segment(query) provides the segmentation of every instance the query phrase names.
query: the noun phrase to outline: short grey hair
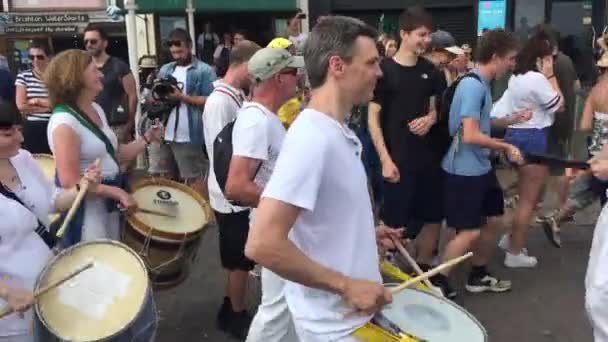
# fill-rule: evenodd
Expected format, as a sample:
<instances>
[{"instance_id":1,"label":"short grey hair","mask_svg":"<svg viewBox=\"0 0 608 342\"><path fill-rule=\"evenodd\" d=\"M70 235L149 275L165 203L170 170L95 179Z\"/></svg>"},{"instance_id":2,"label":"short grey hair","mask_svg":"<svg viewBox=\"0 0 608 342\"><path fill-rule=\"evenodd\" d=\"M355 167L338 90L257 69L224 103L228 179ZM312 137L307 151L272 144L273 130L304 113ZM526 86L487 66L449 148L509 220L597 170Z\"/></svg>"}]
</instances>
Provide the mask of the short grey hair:
<instances>
[{"instance_id":1,"label":"short grey hair","mask_svg":"<svg viewBox=\"0 0 608 342\"><path fill-rule=\"evenodd\" d=\"M353 56L355 43L358 37L369 37L375 41L378 34L376 30L359 19L343 16L328 16L322 18L313 29L306 41L303 50L307 73L311 88L315 89L323 85L326 81L329 64L329 59L333 56L337 56L347 61L351 60Z\"/></svg>"}]
</instances>

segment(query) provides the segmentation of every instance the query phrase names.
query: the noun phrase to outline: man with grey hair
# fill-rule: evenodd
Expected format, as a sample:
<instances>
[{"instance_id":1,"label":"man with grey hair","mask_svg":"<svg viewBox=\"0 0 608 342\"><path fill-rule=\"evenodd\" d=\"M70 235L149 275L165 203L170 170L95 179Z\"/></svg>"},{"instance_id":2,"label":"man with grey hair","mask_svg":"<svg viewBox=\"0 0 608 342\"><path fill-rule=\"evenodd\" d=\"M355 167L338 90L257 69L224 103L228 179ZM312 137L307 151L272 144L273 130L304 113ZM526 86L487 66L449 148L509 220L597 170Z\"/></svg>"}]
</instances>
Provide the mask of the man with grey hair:
<instances>
[{"instance_id":1,"label":"man with grey hair","mask_svg":"<svg viewBox=\"0 0 608 342\"><path fill-rule=\"evenodd\" d=\"M397 237L401 231L384 228L375 229L370 199L367 191L366 176L361 160L361 143L345 122L347 114L355 104L361 104L371 100L377 80L382 74L379 65L380 56L375 46L376 31L361 21L353 18L336 16L324 18L316 25L304 46L304 55L307 73L312 90L312 96L307 109L302 112L287 133L271 178L264 190L246 246L246 255L271 271L286 279L284 294L300 340L308 342L335 341L360 341L351 334L369 321L374 313L392 300L390 293L383 287L379 267L379 257L376 243L377 237L386 238L388 234Z\"/></svg>"},{"instance_id":2,"label":"man with grey hair","mask_svg":"<svg viewBox=\"0 0 608 342\"><path fill-rule=\"evenodd\" d=\"M285 134L285 129L277 114L280 107L289 99L295 96L299 73L298 69L304 68L303 58L292 56L286 49L272 48L265 48L256 52L248 62L248 73L254 83L252 101L244 104L239 111L233 128L232 137L233 153L228 172L225 189L226 199L235 201L252 208L257 207L262 192L272 174ZM262 302L249 333L248 341L271 342L284 340L289 334L291 319L283 295L283 280L270 271L262 269ZM241 235L238 241L241 256L247 237L247 229L241 233L224 231L224 234ZM234 214L218 214L218 223L226 222L226 217ZM255 208L249 218L245 217L246 223L253 224L255 216ZM243 339L249 327L243 331Z\"/></svg>"}]
</instances>

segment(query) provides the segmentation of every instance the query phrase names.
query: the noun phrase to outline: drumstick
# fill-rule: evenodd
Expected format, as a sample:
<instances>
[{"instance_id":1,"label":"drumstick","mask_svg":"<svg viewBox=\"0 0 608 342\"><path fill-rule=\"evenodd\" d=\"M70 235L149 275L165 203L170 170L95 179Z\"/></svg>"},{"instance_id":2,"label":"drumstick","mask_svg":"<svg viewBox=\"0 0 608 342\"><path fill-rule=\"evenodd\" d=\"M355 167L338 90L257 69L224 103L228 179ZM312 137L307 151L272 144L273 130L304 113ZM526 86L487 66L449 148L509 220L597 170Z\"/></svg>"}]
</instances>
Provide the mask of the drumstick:
<instances>
[{"instance_id":1,"label":"drumstick","mask_svg":"<svg viewBox=\"0 0 608 342\"><path fill-rule=\"evenodd\" d=\"M57 238L61 239L65 234L65 232L69 223L73 217L87 193L89 184L88 182L85 182L78 193L63 222L60 228L56 234ZM97 169L100 165L100 159L96 159L94 164Z\"/></svg>"},{"instance_id":2,"label":"drumstick","mask_svg":"<svg viewBox=\"0 0 608 342\"><path fill-rule=\"evenodd\" d=\"M416 277L404 282L398 286L390 289L392 294L395 294L409 287L410 287L419 282L429 278L437 274L446 269L450 268L474 255L470 252L460 257L455 258L440 265Z\"/></svg>"},{"instance_id":3,"label":"drumstick","mask_svg":"<svg viewBox=\"0 0 608 342\"><path fill-rule=\"evenodd\" d=\"M407 261L414 270L419 276L424 273L420 267L417 263L407 251L399 239L393 236L390 236L400 253ZM435 291L435 286L431 283L429 279L424 279L423 281L426 286L431 290Z\"/></svg>"},{"instance_id":4,"label":"drumstick","mask_svg":"<svg viewBox=\"0 0 608 342\"><path fill-rule=\"evenodd\" d=\"M172 214L160 211L142 208L139 208L139 207L135 210L138 212L154 215L166 217L175 218L178 216Z\"/></svg>"},{"instance_id":5,"label":"drumstick","mask_svg":"<svg viewBox=\"0 0 608 342\"><path fill-rule=\"evenodd\" d=\"M91 262L79 268L73 272L61 279L54 283L43 288L34 294L34 302L40 297L44 295L50 291L58 287L67 281L72 279L84 271L94 266L94 262ZM13 312L12 307L11 309L9 305L0 310L0 320Z\"/></svg>"}]
</instances>

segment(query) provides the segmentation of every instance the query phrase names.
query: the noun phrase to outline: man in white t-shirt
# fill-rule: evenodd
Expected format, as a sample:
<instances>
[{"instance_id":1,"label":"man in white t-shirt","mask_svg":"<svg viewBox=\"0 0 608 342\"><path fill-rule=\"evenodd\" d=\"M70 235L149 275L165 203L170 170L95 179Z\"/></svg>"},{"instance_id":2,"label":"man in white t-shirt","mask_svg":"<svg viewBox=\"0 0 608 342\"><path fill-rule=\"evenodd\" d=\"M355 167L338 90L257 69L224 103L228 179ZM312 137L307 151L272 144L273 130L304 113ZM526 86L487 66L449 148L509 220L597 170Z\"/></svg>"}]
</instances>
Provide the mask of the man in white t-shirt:
<instances>
[{"instance_id":1,"label":"man in white t-shirt","mask_svg":"<svg viewBox=\"0 0 608 342\"><path fill-rule=\"evenodd\" d=\"M274 168L285 134L285 129L277 114L278 110L283 103L294 96L299 73L297 69L305 67L302 57L294 57L285 49L265 48L258 51L250 60L248 64L249 73L254 83L252 101L245 104L238 114L233 130L233 154L226 183L226 197L255 208ZM262 270L262 302L249 333L248 342L277 342L288 336L291 319L283 294L283 280L266 270ZM254 220L253 213L250 221Z\"/></svg>"},{"instance_id":2,"label":"man in white t-shirt","mask_svg":"<svg viewBox=\"0 0 608 342\"><path fill-rule=\"evenodd\" d=\"M337 16L325 18L315 26L304 47L306 69L312 90L312 97L307 109L302 112L287 133L271 178L264 191L250 232L245 251L247 256L286 279L285 296L300 340L308 342L335 341L360 341L351 334L370 320L373 314L392 300L390 293L383 287L379 267L379 257L376 243L378 235L382 238L389 234L397 238L399 231L386 228L375 230L370 198L367 190L366 175L361 159L361 143L344 121L354 105L370 102L378 78L382 75L379 65L380 58L375 45L376 33L374 29L357 19Z\"/></svg>"},{"instance_id":3,"label":"man in white t-shirt","mask_svg":"<svg viewBox=\"0 0 608 342\"><path fill-rule=\"evenodd\" d=\"M235 206L226 200L216 178L214 167L213 150L214 142L219 133L230 123L236 120L238 110L242 107L245 96L242 89L248 89L251 83L248 74L247 63L260 46L250 41L243 41L232 49L229 57L230 63L224 78L215 82L215 89L207 99L203 115L203 125L206 148L210 164L208 182L210 204L214 212L219 231L219 237L220 257L222 266L227 272L227 292L217 316L218 328L242 339L245 338L251 319L245 310L245 297L249 270L250 272L255 264L244 256L244 248L249 228L249 208Z\"/></svg>"}]
</instances>

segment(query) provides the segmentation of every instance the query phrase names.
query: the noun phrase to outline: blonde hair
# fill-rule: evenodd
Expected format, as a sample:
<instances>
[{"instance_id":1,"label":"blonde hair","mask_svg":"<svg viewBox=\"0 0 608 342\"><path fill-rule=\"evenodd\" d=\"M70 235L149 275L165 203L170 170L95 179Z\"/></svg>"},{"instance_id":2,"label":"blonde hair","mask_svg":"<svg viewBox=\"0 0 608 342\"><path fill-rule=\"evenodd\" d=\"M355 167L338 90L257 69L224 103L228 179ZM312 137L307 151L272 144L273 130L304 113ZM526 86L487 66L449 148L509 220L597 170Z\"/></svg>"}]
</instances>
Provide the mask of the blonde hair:
<instances>
[{"instance_id":1,"label":"blonde hair","mask_svg":"<svg viewBox=\"0 0 608 342\"><path fill-rule=\"evenodd\" d=\"M44 76L44 82L48 90L49 98L52 107L60 104L64 104L75 105L77 99L81 91L84 87L83 75L86 69L92 61L92 57L83 50L71 49L60 53L53 58L47 67Z\"/></svg>"}]
</instances>

